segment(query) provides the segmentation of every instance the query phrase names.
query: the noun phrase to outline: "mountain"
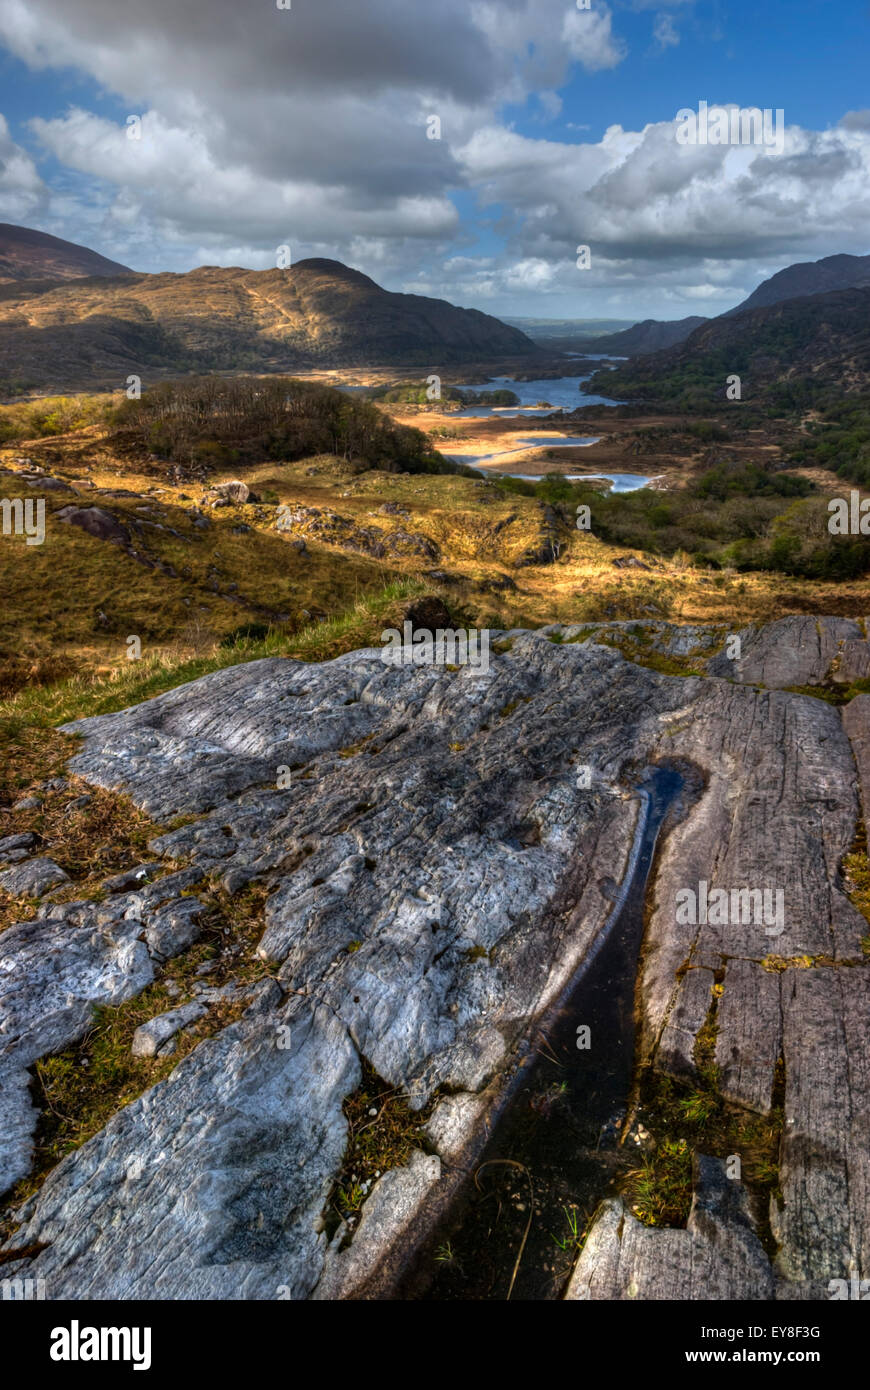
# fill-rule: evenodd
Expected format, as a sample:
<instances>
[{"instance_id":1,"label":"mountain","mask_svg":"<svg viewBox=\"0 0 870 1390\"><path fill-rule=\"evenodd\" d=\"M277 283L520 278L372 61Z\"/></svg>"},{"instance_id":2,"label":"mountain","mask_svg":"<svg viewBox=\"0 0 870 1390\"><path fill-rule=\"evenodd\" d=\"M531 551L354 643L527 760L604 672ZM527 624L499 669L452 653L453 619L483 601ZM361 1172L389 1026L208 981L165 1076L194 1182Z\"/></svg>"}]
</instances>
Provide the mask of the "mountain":
<instances>
[{"instance_id":1,"label":"mountain","mask_svg":"<svg viewBox=\"0 0 870 1390\"><path fill-rule=\"evenodd\" d=\"M702 316L691 316L680 320L670 321L644 320L623 331L605 335L584 342L583 346L590 352L610 353L616 356L633 356L655 352L682 342L697 328L710 320Z\"/></svg>"},{"instance_id":2,"label":"mountain","mask_svg":"<svg viewBox=\"0 0 870 1390\"><path fill-rule=\"evenodd\" d=\"M800 263L787 267L765 281L742 303L720 315L721 319L733 318L751 310L768 307L789 299L853 288L870 286L870 256L860 257L841 253L815 262ZM703 324L716 321L698 315L675 321L645 320L622 332L609 334L584 342L582 346L590 352L604 352L619 356L635 356L654 353L678 345Z\"/></svg>"},{"instance_id":3,"label":"mountain","mask_svg":"<svg viewBox=\"0 0 870 1390\"><path fill-rule=\"evenodd\" d=\"M458 308L443 300L386 291L364 274L335 261L314 258L288 268L263 271L205 266L183 274L129 274L110 279L92 277L56 285L0 285L0 384L8 391L46 385L120 384L131 372L146 378L186 371L230 370L281 371L313 367L398 365L437 369L450 364L531 355L540 351L523 333L478 310Z\"/></svg>"},{"instance_id":4,"label":"mountain","mask_svg":"<svg viewBox=\"0 0 870 1390\"><path fill-rule=\"evenodd\" d=\"M68 280L86 277L129 275L134 274L128 267L110 260L87 248L40 231L11 224L0 223L0 284L4 284L35 280Z\"/></svg>"},{"instance_id":5,"label":"mountain","mask_svg":"<svg viewBox=\"0 0 870 1390\"><path fill-rule=\"evenodd\" d=\"M636 322L632 319L559 319L535 317L511 316L505 318L505 322L518 328L535 341L545 341L549 345L551 339L582 339L595 338L616 333L629 328Z\"/></svg>"},{"instance_id":6,"label":"mountain","mask_svg":"<svg viewBox=\"0 0 870 1390\"><path fill-rule=\"evenodd\" d=\"M724 401L727 377L740 375L744 400L772 399L776 394L781 402L800 404L829 389L846 394L870 389L870 287L847 289L783 300L772 305L710 320L694 331L683 343L592 378L589 390L606 388L608 394L631 399L678 401L683 407L711 405Z\"/></svg>"},{"instance_id":7,"label":"mountain","mask_svg":"<svg viewBox=\"0 0 870 1390\"><path fill-rule=\"evenodd\" d=\"M838 254L814 262L798 263L785 268L765 281L742 303L723 314L723 318L733 317L753 309L765 307L792 298L853 288L870 286L870 256L858 256Z\"/></svg>"}]
</instances>

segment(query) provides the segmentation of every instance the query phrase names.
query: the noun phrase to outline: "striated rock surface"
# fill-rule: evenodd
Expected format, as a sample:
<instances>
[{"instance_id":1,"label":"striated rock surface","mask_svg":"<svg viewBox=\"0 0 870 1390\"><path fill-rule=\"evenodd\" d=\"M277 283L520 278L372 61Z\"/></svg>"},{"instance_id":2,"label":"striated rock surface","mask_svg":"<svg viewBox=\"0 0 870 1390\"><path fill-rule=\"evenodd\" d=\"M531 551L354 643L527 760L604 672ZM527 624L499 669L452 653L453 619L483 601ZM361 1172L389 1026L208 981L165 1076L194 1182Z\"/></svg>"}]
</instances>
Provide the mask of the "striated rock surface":
<instances>
[{"instance_id":1,"label":"striated rock surface","mask_svg":"<svg viewBox=\"0 0 870 1390\"><path fill-rule=\"evenodd\" d=\"M704 1154L696 1156L695 1203L685 1231L643 1228L617 1197L602 1206L570 1284L569 1298L825 1298L825 1279L869 1272L870 1077L862 1033L868 1011L867 922L846 897L839 869L862 815L855 755L868 736L858 700L845 709L775 686L824 684L847 645L857 661L863 629L841 619L791 619L743 635L740 659L723 657L724 631L647 624L647 648L693 661L706 675L672 677L622 656L617 625L495 636L489 670L385 666L380 651L358 651L319 666L272 658L218 672L132 709L68 726L84 738L70 768L93 784L123 791L157 819L188 818L150 843L160 877L97 903L46 904L39 919L0 935L18 985L0 996L0 1103L13 1182L29 1162L27 1066L83 1035L93 1003L132 997L199 933L198 887L208 878L232 893L257 880L269 889L257 956L267 974L243 1017L200 1046L55 1169L23 1210L8 1248L47 1247L8 1270L45 1279L49 1297L325 1298L381 1295L479 1144L503 1079L536 1017L557 998L599 940L630 869L643 804L634 789L645 766L671 760L695 767L704 790L664 840L653 877L638 994L641 1054L664 1072L692 1075L698 1034L715 1012L721 1088L726 1098L765 1115L784 1075L781 1201L769 1215L779 1252L770 1264L745 1187ZM417 1153L371 1187L355 1231L330 1236L324 1224L347 1139L342 1104L360 1085L363 1061L418 1109L436 1102ZM777 912L687 919L679 895L766 889Z\"/></svg>"},{"instance_id":2,"label":"striated rock surface","mask_svg":"<svg viewBox=\"0 0 870 1390\"><path fill-rule=\"evenodd\" d=\"M655 1230L640 1223L616 1200L608 1200L603 1206L574 1271L565 1297L571 1300L625 1299L660 1300L682 1299L691 1288L696 1298L765 1300L774 1296L773 1272L754 1229L744 1190L728 1178L720 1161L703 1156L695 1164L695 1195L686 1230Z\"/></svg>"}]
</instances>

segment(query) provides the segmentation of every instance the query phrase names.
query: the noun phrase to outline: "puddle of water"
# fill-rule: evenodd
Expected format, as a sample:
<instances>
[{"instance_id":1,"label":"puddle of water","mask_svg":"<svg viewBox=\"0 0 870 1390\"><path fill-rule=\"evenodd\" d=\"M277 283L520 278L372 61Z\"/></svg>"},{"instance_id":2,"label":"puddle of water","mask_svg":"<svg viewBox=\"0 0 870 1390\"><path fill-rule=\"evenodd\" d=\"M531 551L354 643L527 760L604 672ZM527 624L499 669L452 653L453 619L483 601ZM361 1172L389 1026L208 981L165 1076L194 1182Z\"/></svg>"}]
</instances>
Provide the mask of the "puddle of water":
<instances>
[{"instance_id":1,"label":"puddle of water","mask_svg":"<svg viewBox=\"0 0 870 1390\"><path fill-rule=\"evenodd\" d=\"M616 1146L626 1110L635 1062L634 998L638 958L642 940L645 891L660 829L672 807L679 814L685 778L674 766L650 768L637 788L646 805L646 820L636 839L633 868L609 928L557 1006L535 1027L527 1057L473 1171L431 1240L415 1262L402 1296L430 1300L506 1300L518 1256L522 1252L511 1295L514 1300L551 1300L560 1298L577 1256L574 1229L581 1236L592 1213L626 1168L638 1163L638 1155ZM591 1048L578 1048L578 1029L582 1024L591 1028Z\"/></svg>"}]
</instances>

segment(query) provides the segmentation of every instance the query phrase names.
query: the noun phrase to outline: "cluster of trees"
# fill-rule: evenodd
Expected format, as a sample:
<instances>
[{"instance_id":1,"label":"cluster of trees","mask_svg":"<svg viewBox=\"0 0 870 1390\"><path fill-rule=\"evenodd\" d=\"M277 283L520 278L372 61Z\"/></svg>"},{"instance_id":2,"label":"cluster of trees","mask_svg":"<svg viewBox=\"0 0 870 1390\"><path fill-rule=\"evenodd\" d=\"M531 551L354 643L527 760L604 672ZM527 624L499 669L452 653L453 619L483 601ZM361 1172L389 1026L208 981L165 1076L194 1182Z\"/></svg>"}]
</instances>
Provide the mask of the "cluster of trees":
<instances>
[{"instance_id":1,"label":"cluster of trees","mask_svg":"<svg viewBox=\"0 0 870 1390\"><path fill-rule=\"evenodd\" d=\"M12 443L16 440L58 436L91 424L105 422L112 410L112 399L105 395L80 395L68 397L41 397L0 407L0 444Z\"/></svg>"},{"instance_id":2,"label":"cluster of trees","mask_svg":"<svg viewBox=\"0 0 870 1390\"><path fill-rule=\"evenodd\" d=\"M716 465L706 471L697 482L693 490L696 496L723 501L730 497L773 497L786 498L803 497L814 491L814 485L806 478L786 472L764 469L752 463L728 461Z\"/></svg>"},{"instance_id":3,"label":"cluster of trees","mask_svg":"<svg viewBox=\"0 0 870 1390\"><path fill-rule=\"evenodd\" d=\"M808 422L806 442L793 451L791 462L802 465L823 467L862 486L870 486L870 397L864 395L844 398L820 406L819 420Z\"/></svg>"},{"instance_id":4,"label":"cluster of trees","mask_svg":"<svg viewBox=\"0 0 870 1390\"><path fill-rule=\"evenodd\" d=\"M463 406L479 404L497 406L513 406L520 404L520 397L514 392L506 388L476 391L443 384L440 389L440 401L454 401ZM365 393L367 399L386 403L430 405L438 403L431 400L426 383L411 382L392 386L373 387Z\"/></svg>"},{"instance_id":5,"label":"cluster of trees","mask_svg":"<svg viewBox=\"0 0 870 1390\"><path fill-rule=\"evenodd\" d=\"M332 388L293 378L203 377L160 383L143 393L139 400L126 400L114 411L114 429L153 453L180 462L220 466L252 464L266 460L285 461L327 453L363 467L395 472L455 472L457 467L432 449L423 433L395 424L373 405Z\"/></svg>"},{"instance_id":6,"label":"cluster of trees","mask_svg":"<svg viewBox=\"0 0 870 1390\"><path fill-rule=\"evenodd\" d=\"M693 485L678 491L661 492L646 488L632 493L604 493L553 473L538 483L515 479L499 479L497 487L505 492L541 498L554 506L566 524L573 525L578 504L590 505L593 533L602 540L661 555L689 554L700 568L776 571L797 577L825 580L848 580L870 572L870 539L829 533L827 504L808 480L786 472L775 472L740 463L722 463L702 474Z\"/></svg>"}]
</instances>

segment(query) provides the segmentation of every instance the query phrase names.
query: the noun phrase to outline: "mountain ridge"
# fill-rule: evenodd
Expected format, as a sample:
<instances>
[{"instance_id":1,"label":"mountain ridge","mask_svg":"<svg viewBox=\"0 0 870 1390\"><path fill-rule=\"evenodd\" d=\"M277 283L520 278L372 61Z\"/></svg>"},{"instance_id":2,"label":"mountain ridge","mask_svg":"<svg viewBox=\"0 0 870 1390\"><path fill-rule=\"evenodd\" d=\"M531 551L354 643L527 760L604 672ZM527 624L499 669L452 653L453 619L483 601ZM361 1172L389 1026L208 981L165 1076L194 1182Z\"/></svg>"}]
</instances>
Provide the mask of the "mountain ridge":
<instances>
[{"instance_id":1,"label":"mountain ridge","mask_svg":"<svg viewBox=\"0 0 870 1390\"><path fill-rule=\"evenodd\" d=\"M103 256L89 248L35 229L22 227L15 224L0 223L0 285L41 281L65 281L79 278L130 275L134 273L130 268Z\"/></svg>"},{"instance_id":2,"label":"mountain ridge","mask_svg":"<svg viewBox=\"0 0 870 1390\"><path fill-rule=\"evenodd\" d=\"M122 380L128 375L210 370L277 371L322 367L387 365L420 366L434 370L450 364L494 358L533 356L541 351L525 334L478 310L459 308L444 300L387 291L360 270L315 257L287 269L255 271L237 267L199 267L188 272L135 273L110 277L95 276L56 283L43 282L1 287L0 300L0 383L19 383L23 390L50 383L77 386Z\"/></svg>"},{"instance_id":3,"label":"mountain ridge","mask_svg":"<svg viewBox=\"0 0 870 1390\"><path fill-rule=\"evenodd\" d=\"M793 404L805 404L818 393L834 388L847 394L870 389L870 286L786 299L732 316L721 316L700 326L682 343L607 372L607 388L612 394L643 400L676 400L687 406L724 401L727 379L735 374L741 377L743 399L769 398L776 393ZM603 373L599 382L593 377L589 389L603 389Z\"/></svg>"},{"instance_id":4,"label":"mountain ridge","mask_svg":"<svg viewBox=\"0 0 870 1390\"><path fill-rule=\"evenodd\" d=\"M771 306L789 299L870 285L870 255L861 257L843 253L834 255L812 262L798 262L784 268L764 281L741 303L718 317L724 318L733 317L753 309Z\"/></svg>"}]
</instances>

